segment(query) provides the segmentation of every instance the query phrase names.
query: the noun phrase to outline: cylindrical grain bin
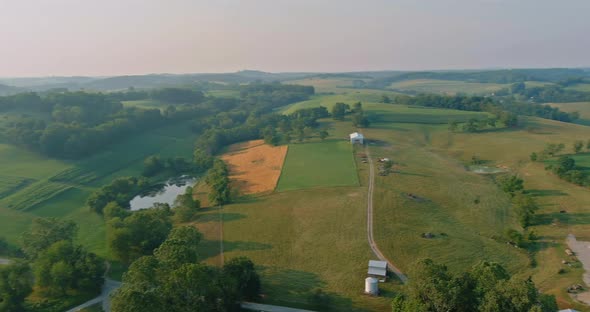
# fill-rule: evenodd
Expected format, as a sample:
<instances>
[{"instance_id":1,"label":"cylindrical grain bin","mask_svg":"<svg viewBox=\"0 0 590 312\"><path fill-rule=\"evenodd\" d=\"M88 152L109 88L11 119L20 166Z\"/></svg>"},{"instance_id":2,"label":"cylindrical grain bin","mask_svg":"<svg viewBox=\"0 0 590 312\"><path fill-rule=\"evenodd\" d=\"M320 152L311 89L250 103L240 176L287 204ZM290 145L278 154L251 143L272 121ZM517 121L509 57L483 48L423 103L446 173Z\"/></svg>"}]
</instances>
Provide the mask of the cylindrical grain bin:
<instances>
[{"instance_id":1,"label":"cylindrical grain bin","mask_svg":"<svg viewBox=\"0 0 590 312\"><path fill-rule=\"evenodd\" d=\"M377 279L373 277L367 277L365 280L365 293L376 296L379 292L378 287L378 279Z\"/></svg>"}]
</instances>

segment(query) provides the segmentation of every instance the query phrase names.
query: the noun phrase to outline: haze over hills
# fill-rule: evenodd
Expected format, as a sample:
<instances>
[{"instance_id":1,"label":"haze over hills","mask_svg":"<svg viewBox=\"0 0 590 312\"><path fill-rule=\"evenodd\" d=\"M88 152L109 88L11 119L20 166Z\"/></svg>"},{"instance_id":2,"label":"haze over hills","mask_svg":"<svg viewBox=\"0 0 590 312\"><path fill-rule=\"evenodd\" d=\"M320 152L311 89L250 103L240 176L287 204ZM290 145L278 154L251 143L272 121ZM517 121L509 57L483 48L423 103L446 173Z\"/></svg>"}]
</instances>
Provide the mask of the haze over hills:
<instances>
[{"instance_id":1,"label":"haze over hills","mask_svg":"<svg viewBox=\"0 0 590 312\"><path fill-rule=\"evenodd\" d=\"M0 95L8 95L26 91L45 91L53 89L83 90L96 91L112 91L133 88L141 89L171 86L190 85L202 82L215 82L231 84L240 84L259 81L264 82L283 81L314 77L323 78L342 78L369 79L373 80L368 86L381 88L393 82L398 81L417 79L438 79L462 81L507 83L522 81L537 81L558 82L573 77L583 78L590 77L590 70L579 68L555 68L553 69L524 69L458 70L414 71L372 71L329 73L304 73L271 73L253 70L245 70L232 73L161 74L136 75L103 77L86 77L82 76L66 77L60 77L0 78Z\"/></svg>"}]
</instances>

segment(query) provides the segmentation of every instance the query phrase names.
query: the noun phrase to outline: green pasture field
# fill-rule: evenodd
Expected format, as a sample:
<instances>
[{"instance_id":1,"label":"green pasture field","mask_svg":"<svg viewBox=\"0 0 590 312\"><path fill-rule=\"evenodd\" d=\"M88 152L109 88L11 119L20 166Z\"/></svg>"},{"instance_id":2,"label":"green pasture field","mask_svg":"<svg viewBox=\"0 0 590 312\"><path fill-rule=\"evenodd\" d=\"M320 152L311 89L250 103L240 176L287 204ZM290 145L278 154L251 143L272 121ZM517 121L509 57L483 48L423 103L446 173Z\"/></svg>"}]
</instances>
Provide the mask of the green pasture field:
<instances>
[{"instance_id":1,"label":"green pasture field","mask_svg":"<svg viewBox=\"0 0 590 312\"><path fill-rule=\"evenodd\" d=\"M455 94L459 93L474 94L488 94L496 92L509 86L506 84L486 83L482 83L459 81L445 80L423 79L418 79L416 80L409 80L392 83L389 87L391 89L401 91L411 91L429 93L434 93Z\"/></svg>"},{"instance_id":2,"label":"green pasture field","mask_svg":"<svg viewBox=\"0 0 590 312\"><path fill-rule=\"evenodd\" d=\"M373 298L363 295L368 260L373 259L366 237L366 187L353 187L317 188L276 193L250 199L224 206L222 210L223 218L224 257L226 261L236 256L246 256L253 260L261 274L263 299L264 303L311 309L307 300L310 293L318 287L331 296L334 311L384 311L388 309L393 291L400 284L396 281L380 284L382 296ZM219 228L211 228L211 220L218 220L218 211L208 211L197 220L197 227L205 233L201 254L207 262L211 259L216 259L219 253Z\"/></svg>"},{"instance_id":3,"label":"green pasture field","mask_svg":"<svg viewBox=\"0 0 590 312\"><path fill-rule=\"evenodd\" d=\"M373 103L363 103L363 108L372 123L385 123L389 124L406 123L441 124L448 124L450 121L463 122L473 118L480 119L488 117L489 113L453 110L449 109L432 108L417 106L410 106L393 104Z\"/></svg>"},{"instance_id":4,"label":"green pasture field","mask_svg":"<svg viewBox=\"0 0 590 312\"><path fill-rule=\"evenodd\" d=\"M587 210L587 204L590 200L590 193L586 187L579 187L560 179L551 172L546 170L544 162L531 162L529 157L532 152L539 152L549 143L564 143L567 147L565 153L571 153L572 143L576 140L586 140L590 132L588 127L580 125L530 117L521 119L521 127L517 129L501 129L479 133L451 133L443 126L435 127L404 125L390 128L395 131L389 134L395 151L396 141L410 140L413 145L423 148L423 153L434 155L433 161L422 166L438 166L435 158L455 160L461 164L468 165L474 155L486 161L488 166L500 166L523 178L525 182L525 187L535 198L540 207L530 228L541 238L535 248L535 266L514 272L524 277L531 275L542 291L556 295L562 307L572 306L579 308L565 291L568 285L582 282L583 269L565 266L560 262L564 259L565 239L570 232L582 240L590 240L590 214ZM489 184L485 181L478 183L477 194L489 188ZM577 155L581 165L586 166L589 158L585 155ZM425 191L425 197L434 196L437 187L432 187L432 191ZM409 157L417 163L424 161L421 156ZM444 179L444 175L440 173L431 177L433 179ZM464 196L463 191L449 194L454 197ZM457 171L456 180L466 179ZM466 201L464 208L474 207ZM466 192L471 189L469 185L465 185ZM479 210L475 210L475 218L479 214ZM472 175L468 171L462 175ZM403 173L393 176L402 177ZM563 268L563 274L557 273ZM466 209L470 214L473 209ZM413 170L421 168L417 165ZM568 211L564 215L561 210ZM479 227L478 234L483 231Z\"/></svg>"},{"instance_id":5,"label":"green pasture field","mask_svg":"<svg viewBox=\"0 0 590 312\"><path fill-rule=\"evenodd\" d=\"M294 144L290 145L276 190L280 192L290 190L317 187L345 186L358 185L358 179L352 154L352 147L349 141L334 139L321 142Z\"/></svg>"}]
</instances>

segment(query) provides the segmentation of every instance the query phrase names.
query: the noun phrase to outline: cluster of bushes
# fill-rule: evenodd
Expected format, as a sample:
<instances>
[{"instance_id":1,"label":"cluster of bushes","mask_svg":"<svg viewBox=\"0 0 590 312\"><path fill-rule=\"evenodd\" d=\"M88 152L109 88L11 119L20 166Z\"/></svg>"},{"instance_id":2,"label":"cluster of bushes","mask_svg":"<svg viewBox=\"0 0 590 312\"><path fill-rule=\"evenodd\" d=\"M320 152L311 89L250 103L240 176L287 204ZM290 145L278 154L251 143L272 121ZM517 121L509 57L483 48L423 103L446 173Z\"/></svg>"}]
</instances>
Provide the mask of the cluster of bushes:
<instances>
[{"instance_id":1,"label":"cluster of bushes","mask_svg":"<svg viewBox=\"0 0 590 312\"><path fill-rule=\"evenodd\" d=\"M223 267L219 268L199 263L197 249L202 236L195 228L186 226L177 228L171 231L165 240L153 251L153 255L143 256L132 263L128 271L124 274L122 287L115 291L112 298L112 307L114 311L240 311L239 303L243 300L252 300L257 298L260 291L260 279L252 262L246 258L235 258L225 263Z\"/></svg>"},{"instance_id":2,"label":"cluster of bushes","mask_svg":"<svg viewBox=\"0 0 590 312\"><path fill-rule=\"evenodd\" d=\"M552 170L554 174L555 174L562 179L574 184L582 186L590 185L590 180L587 173L577 166L575 161L572 157L565 155L559 157L556 164L547 166L546 169L548 170Z\"/></svg>"},{"instance_id":3,"label":"cluster of bushes","mask_svg":"<svg viewBox=\"0 0 590 312\"><path fill-rule=\"evenodd\" d=\"M410 271L410 278L407 287L407 296L397 295L392 302L392 312L439 311L455 311L464 312L479 311L483 312L504 311L541 312L557 311L558 307L554 296L540 293L531 279L524 279L512 276L499 263L487 262L481 262L467 271L455 273L450 272L446 266L434 263L430 258L416 262Z\"/></svg>"}]
</instances>

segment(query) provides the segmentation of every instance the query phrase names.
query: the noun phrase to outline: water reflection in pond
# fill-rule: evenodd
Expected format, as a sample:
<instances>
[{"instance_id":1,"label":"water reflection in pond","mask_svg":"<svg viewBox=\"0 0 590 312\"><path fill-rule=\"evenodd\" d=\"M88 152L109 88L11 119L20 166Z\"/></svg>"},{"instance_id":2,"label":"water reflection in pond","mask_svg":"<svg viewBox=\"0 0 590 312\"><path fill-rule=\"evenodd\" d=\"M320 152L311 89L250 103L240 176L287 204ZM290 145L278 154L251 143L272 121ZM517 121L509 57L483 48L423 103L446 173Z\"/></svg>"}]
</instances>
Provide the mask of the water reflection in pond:
<instances>
[{"instance_id":1,"label":"water reflection in pond","mask_svg":"<svg viewBox=\"0 0 590 312\"><path fill-rule=\"evenodd\" d=\"M156 203L164 203L172 206L177 196L184 193L189 186L193 186L196 182L196 179L188 176L181 176L181 177L169 180L164 183L159 185L148 191L133 198L130 202L130 207L132 211L143 209L150 208Z\"/></svg>"}]
</instances>

